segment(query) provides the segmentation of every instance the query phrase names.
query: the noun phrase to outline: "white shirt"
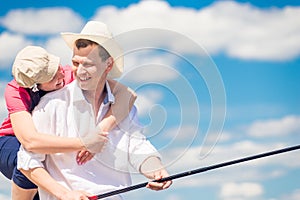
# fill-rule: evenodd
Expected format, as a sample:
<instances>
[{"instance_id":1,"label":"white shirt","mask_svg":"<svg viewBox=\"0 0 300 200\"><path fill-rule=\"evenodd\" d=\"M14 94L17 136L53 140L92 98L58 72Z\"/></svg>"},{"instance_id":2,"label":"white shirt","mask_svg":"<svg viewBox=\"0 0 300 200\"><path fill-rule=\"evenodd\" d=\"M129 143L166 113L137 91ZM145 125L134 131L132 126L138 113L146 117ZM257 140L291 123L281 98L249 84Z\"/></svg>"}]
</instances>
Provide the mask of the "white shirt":
<instances>
[{"instance_id":1,"label":"white shirt","mask_svg":"<svg viewBox=\"0 0 300 200\"><path fill-rule=\"evenodd\" d=\"M66 187L72 190L83 190L95 195L122 188L131 184L130 169L134 169L138 172L141 164L146 159L151 156L161 157L156 150L142 134L142 130L137 118L137 111L134 106L128 117L121 122L119 126L109 132L109 142L103 152L96 154L92 160L81 166L77 164L76 159L77 152L67 153L59 153L47 155L43 154L36 154L28 152L21 146L18 155L18 169L22 168L26 170L37 167L45 167L53 178ZM108 83L106 83L107 95L103 103L100 107L97 117L94 117L94 113L92 107L85 99L80 88L77 85L77 81L73 82L60 90L52 92L44 96L34 110L32 114L33 120L38 131L54 135L69 137L81 137L87 134L93 134L94 128L101 120L110 107L110 103L114 103L114 97L110 90ZM41 200L52 200L56 198L41 190L39 195ZM122 196L114 196L108 199L122 199Z\"/></svg>"}]
</instances>

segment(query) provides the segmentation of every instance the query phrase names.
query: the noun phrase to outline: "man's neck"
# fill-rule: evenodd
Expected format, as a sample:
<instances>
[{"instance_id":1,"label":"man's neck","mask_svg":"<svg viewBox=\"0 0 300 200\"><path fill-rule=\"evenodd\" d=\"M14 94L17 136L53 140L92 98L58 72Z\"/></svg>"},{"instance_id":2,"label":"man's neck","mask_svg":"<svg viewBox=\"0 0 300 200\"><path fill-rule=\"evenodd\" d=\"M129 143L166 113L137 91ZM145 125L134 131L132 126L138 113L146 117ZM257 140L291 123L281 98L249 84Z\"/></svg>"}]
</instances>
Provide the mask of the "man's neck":
<instances>
[{"instance_id":1,"label":"man's neck","mask_svg":"<svg viewBox=\"0 0 300 200\"><path fill-rule=\"evenodd\" d=\"M99 110L100 106L104 100L107 93L105 86L106 84L106 80L99 82L97 86L96 90L83 91L83 94L88 102L92 105L95 115L96 117Z\"/></svg>"}]
</instances>

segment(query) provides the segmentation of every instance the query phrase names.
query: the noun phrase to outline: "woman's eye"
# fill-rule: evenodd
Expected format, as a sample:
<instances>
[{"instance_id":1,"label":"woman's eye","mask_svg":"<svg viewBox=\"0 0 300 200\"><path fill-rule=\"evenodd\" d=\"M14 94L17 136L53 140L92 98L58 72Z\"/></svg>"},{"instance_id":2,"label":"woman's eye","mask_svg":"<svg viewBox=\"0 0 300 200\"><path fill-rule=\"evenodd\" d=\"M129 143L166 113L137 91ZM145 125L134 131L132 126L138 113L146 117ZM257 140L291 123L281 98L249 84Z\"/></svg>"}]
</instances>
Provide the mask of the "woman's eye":
<instances>
[{"instance_id":1,"label":"woman's eye","mask_svg":"<svg viewBox=\"0 0 300 200\"><path fill-rule=\"evenodd\" d=\"M72 61L73 66L77 67L79 64L78 62Z\"/></svg>"}]
</instances>

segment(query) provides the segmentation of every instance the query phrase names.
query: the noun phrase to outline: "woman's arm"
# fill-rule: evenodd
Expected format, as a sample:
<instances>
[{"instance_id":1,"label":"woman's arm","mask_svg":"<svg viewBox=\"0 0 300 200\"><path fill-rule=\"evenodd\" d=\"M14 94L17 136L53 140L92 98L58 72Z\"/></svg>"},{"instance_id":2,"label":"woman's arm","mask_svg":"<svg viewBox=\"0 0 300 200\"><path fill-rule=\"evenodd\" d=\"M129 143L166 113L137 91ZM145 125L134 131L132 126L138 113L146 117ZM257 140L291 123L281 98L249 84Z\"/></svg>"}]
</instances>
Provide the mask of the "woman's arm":
<instances>
[{"instance_id":1,"label":"woman's arm","mask_svg":"<svg viewBox=\"0 0 300 200\"><path fill-rule=\"evenodd\" d=\"M114 80L108 80L109 85L113 94L115 97L115 103L111 105L110 109L109 110L99 125L102 131L109 131L111 130L120 123L123 119L127 117L131 109L132 108L137 97L136 93L133 90L126 86Z\"/></svg>"},{"instance_id":2,"label":"woman's arm","mask_svg":"<svg viewBox=\"0 0 300 200\"><path fill-rule=\"evenodd\" d=\"M32 152L37 153L49 154L54 153L69 152L83 150L88 150L94 153L97 153L92 151L95 149L92 147L96 147L99 142L103 141L103 137L99 134L94 134L93 140L89 140L88 146L79 138L73 138L63 137L39 133L36 129L30 113L26 111L19 111L21 112L12 113L10 116L13 129L16 136L25 149ZM42 123L47 123L46 121Z\"/></svg>"},{"instance_id":3,"label":"woman's arm","mask_svg":"<svg viewBox=\"0 0 300 200\"><path fill-rule=\"evenodd\" d=\"M132 108L137 97L136 93L132 90L126 86L114 80L108 80L109 85L113 94L115 98L115 103L111 105L110 109L108 111L104 117L98 125L97 128L100 132L108 132L118 125L118 123L128 116L129 113ZM86 154L86 150L82 150L77 153L76 161L77 159L78 164L82 164L86 162L86 160L89 160L94 156L87 153Z\"/></svg>"},{"instance_id":4,"label":"woman's arm","mask_svg":"<svg viewBox=\"0 0 300 200\"><path fill-rule=\"evenodd\" d=\"M47 154L56 153L78 151L84 150L84 151L88 150L94 153L98 151L98 149L94 152L92 148L97 146L96 143L102 142L106 139L100 134L95 134L95 140L89 140L88 146L79 138L72 138L55 136L42 133L39 133L36 129L34 124L30 113L26 111L21 111L19 112L11 113L10 116L13 129L16 136L25 149L32 152L37 153L45 153ZM109 80L109 83L116 100L104 118L99 125L101 131L109 131L114 128L117 124L125 118L128 114L133 105L136 98L136 94L132 90L125 86L113 80Z\"/></svg>"},{"instance_id":5,"label":"woman's arm","mask_svg":"<svg viewBox=\"0 0 300 200\"><path fill-rule=\"evenodd\" d=\"M68 152L85 149L84 145L79 138L65 138L39 133L35 127L32 118L31 113L28 111L32 100L29 94L25 88L19 87L14 80L7 84L5 91L5 99L10 118L13 131L20 142L27 150L37 153L47 153ZM46 121L42 123L48 123Z\"/></svg>"},{"instance_id":6,"label":"woman's arm","mask_svg":"<svg viewBox=\"0 0 300 200\"><path fill-rule=\"evenodd\" d=\"M56 197L57 199L62 200L88 200L87 193L83 191L71 191L63 186L53 179L45 169L41 167L37 167L37 168L30 169L28 170L20 169L21 172L39 187L45 191Z\"/></svg>"}]
</instances>

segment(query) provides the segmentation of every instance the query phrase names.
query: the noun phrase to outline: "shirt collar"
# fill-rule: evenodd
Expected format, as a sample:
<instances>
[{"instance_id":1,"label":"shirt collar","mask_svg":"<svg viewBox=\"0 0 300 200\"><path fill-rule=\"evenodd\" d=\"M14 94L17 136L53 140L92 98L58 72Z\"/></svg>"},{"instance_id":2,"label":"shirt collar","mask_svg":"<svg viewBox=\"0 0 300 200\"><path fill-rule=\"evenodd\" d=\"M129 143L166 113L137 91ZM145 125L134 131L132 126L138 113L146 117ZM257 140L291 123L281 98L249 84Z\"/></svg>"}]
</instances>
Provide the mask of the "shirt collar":
<instances>
[{"instance_id":1,"label":"shirt collar","mask_svg":"<svg viewBox=\"0 0 300 200\"><path fill-rule=\"evenodd\" d=\"M78 85L78 84L77 80L74 80L75 83L73 85L74 89L73 87L73 98L74 102L76 101L80 101L85 100L85 98L82 92L82 91ZM105 98L103 103L105 104L109 103L114 104L115 102L115 98L108 83L108 81L106 81L105 85L107 93L107 94Z\"/></svg>"},{"instance_id":2,"label":"shirt collar","mask_svg":"<svg viewBox=\"0 0 300 200\"><path fill-rule=\"evenodd\" d=\"M107 94L104 100L104 104L110 103L113 104L115 103L115 98L112 92L111 93L111 89L108 83L108 81L106 81L106 86Z\"/></svg>"}]
</instances>

